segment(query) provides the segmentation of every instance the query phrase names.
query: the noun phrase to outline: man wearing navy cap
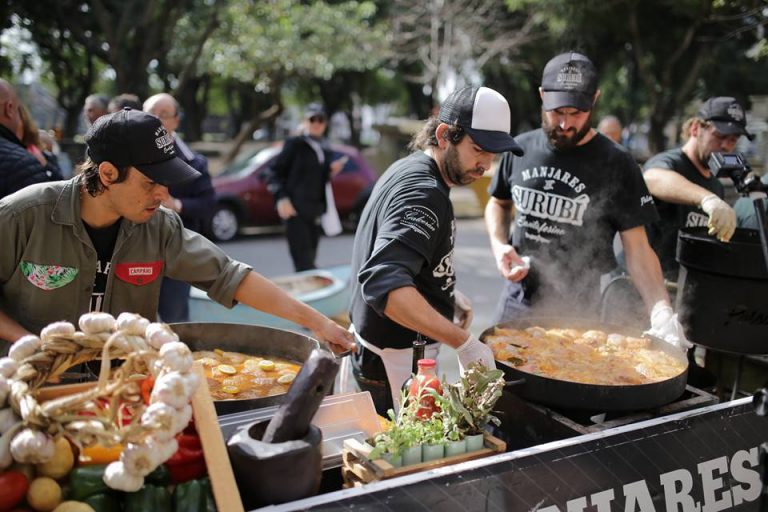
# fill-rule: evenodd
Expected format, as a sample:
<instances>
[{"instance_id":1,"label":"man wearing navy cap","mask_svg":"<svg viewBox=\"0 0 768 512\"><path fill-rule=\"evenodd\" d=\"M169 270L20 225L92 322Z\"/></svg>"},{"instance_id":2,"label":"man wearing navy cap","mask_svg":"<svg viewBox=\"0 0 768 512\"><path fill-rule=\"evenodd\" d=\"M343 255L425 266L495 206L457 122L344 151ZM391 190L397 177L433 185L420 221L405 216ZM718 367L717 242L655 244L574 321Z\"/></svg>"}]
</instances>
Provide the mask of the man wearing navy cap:
<instances>
[{"instance_id":1,"label":"man wearing navy cap","mask_svg":"<svg viewBox=\"0 0 768 512\"><path fill-rule=\"evenodd\" d=\"M629 153L592 128L591 121L593 107L600 94L596 69L588 57L576 52L566 52L551 59L544 68L540 90L542 102L542 127L516 137L526 154L521 159L505 154L490 186L491 197L485 211L485 218L498 268L506 281L495 319L499 322L530 316L576 316L582 318L597 318L600 299L600 277L615 267L612 243L617 232L624 246L629 273L650 314L652 331L676 346L687 347L688 343L670 305L657 257L649 245L644 226L658 217L637 164ZM514 230L509 236L514 213Z\"/></svg>"},{"instance_id":2,"label":"man wearing navy cap","mask_svg":"<svg viewBox=\"0 0 768 512\"><path fill-rule=\"evenodd\" d=\"M660 260L665 276L672 281L676 280L679 268L675 255L678 230L685 227L709 226L709 233L724 241L729 241L736 227L736 216L734 211L724 200L724 188L707 166L712 152L732 152L741 136L753 137L746 129L746 117L742 107L733 97L713 97L704 102L696 115L686 121L683 127L683 136L686 141L682 147L669 150L656 155L644 164L644 177L649 189L655 200L660 217L658 221L648 226L649 239Z\"/></svg>"},{"instance_id":3,"label":"man wearing navy cap","mask_svg":"<svg viewBox=\"0 0 768 512\"><path fill-rule=\"evenodd\" d=\"M210 298L230 308L239 302L298 323L312 330L318 338L345 347L349 347L349 334L317 311L295 300L245 265L229 258L217 246L198 234L184 228L178 214L160 206L169 188L199 177L198 172L176 156L173 139L157 117L140 111L127 109L98 118L86 134L87 158L74 178L64 181L34 185L0 200L0 239L7 241L0 256L0 339L13 342L25 334L36 333L53 321L66 320L75 323L82 314L91 311L104 311L116 316L122 312L134 312L152 320L156 317L162 275L182 280L207 291Z\"/></svg>"},{"instance_id":4,"label":"man wearing navy cap","mask_svg":"<svg viewBox=\"0 0 768 512\"><path fill-rule=\"evenodd\" d=\"M484 87L466 87L452 93L443 103L438 116L429 119L410 144L413 154L392 164L378 181L364 210L355 236L352 258L353 285L350 316L357 335L358 349L353 361L353 373L361 388L371 392L377 411L382 414L399 401L400 387L411 374L412 343L420 334L427 340L426 357L435 358L442 343L455 348L461 369L476 361L494 368L492 351L468 332L469 311L455 312L459 296L453 264L455 221L449 194L451 187L471 184L491 167L495 154L510 151L521 156L522 151L511 135L511 118L508 103L497 91Z\"/></svg>"}]
</instances>

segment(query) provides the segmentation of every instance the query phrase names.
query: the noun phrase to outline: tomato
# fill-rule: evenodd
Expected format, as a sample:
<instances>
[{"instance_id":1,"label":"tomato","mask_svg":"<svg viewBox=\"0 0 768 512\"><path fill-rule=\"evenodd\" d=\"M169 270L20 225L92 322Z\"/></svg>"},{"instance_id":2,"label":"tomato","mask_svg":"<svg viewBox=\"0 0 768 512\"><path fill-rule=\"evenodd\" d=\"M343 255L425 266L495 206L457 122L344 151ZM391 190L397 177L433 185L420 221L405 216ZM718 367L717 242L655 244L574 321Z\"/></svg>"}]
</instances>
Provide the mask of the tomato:
<instances>
[{"instance_id":1,"label":"tomato","mask_svg":"<svg viewBox=\"0 0 768 512\"><path fill-rule=\"evenodd\" d=\"M24 474L18 471L12 470L0 474L0 512L6 512L11 510L19 504L25 496L29 487L29 480Z\"/></svg>"}]
</instances>

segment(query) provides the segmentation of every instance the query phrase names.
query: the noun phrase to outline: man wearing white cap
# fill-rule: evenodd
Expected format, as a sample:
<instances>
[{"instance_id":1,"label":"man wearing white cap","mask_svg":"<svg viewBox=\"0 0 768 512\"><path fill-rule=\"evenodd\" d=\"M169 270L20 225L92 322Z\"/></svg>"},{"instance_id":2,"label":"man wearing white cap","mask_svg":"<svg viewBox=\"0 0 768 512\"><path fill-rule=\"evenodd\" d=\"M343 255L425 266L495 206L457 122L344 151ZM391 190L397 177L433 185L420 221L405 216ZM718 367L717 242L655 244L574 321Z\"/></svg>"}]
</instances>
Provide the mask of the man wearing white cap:
<instances>
[{"instance_id":1,"label":"man wearing white cap","mask_svg":"<svg viewBox=\"0 0 768 512\"><path fill-rule=\"evenodd\" d=\"M507 281L496 314L496 322L534 315L596 317L600 298L600 276L616 266L611 242L618 231L624 247L629 273L650 314L652 332L678 347L690 346L669 303L658 259L648 243L644 225L659 218L637 163L627 151L593 129L591 123L592 108L599 95L596 68L587 57L574 51L551 58L544 70L540 90L542 101L542 128L519 135L518 141L525 151L525 158L503 157L490 188L491 198L486 208L485 218L498 268ZM515 214L513 232L509 235L513 206Z\"/></svg>"},{"instance_id":2,"label":"man wearing white cap","mask_svg":"<svg viewBox=\"0 0 768 512\"><path fill-rule=\"evenodd\" d=\"M352 259L353 288L350 315L357 336L358 350L353 361L353 372L362 389L371 391L377 410L382 414L398 400L401 386L411 373L412 343L420 333L427 341L426 357L435 357L441 343L455 348L462 368L477 360L494 368L494 359L490 349L469 333L467 322L453 323L456 302L455 275L452 261L455 237L455 219L449 196L451 187L470 184L490 168L495 154L510 151L521 156L522 152L510 133L511 123L508 104L500 94L489 88L466 87L451 94L442 105L438 116L429 119L410 144L413 154L394 163L378 181L362 215L355 238Z\"/></svg>"}]
</instances>

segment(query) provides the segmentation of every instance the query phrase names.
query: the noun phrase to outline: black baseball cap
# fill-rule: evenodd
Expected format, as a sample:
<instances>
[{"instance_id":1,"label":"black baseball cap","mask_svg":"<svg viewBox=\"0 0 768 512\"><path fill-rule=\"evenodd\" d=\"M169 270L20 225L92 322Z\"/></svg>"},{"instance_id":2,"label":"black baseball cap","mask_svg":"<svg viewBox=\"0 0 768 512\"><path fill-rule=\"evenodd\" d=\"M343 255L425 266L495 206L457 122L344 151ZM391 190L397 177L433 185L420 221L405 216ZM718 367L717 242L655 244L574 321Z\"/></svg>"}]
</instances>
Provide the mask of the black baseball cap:
<instances>
[{"instance_id":1,"label":"black baseball cap","mask_svg":"<svg viewBox=\"0 0 768 512\"><path fill-rule=\"evenodd\" d=\"M304 114L304 118L309 119L316 116L325 119L327 116L324 107L319 103L311 103L307 105Z\"/></svg>"},{"instance_id":2,"label":"black baseball cap","mask_svg":"<svg viewBox=\"0 0 768 512\"><path fill-rule=\"evenodd\" d=\"M568 52L556 56L547 63L544 69L541 83L543 106L545 112L565 107L572 107L584 112L592 110L594 97L597 90L598 81L596 68L589 58L579 53L573 52Z\"/></svg>"},{"instance_id":3,"label":"black baseball cap","mask_svg":"<svg viewBox=\"0 0 768 512\"><path fill-rule=\"evenodd\" d=\"M154 181L165 186L178 185L201 176L199 172L176 156L173 137L166 130L159 119L153 115L127 107L122 110L98 118L85 135L88 156L97 164L107 161L118 167L132 166Z\"/></svg>"},{"instance_id":4,"label":"black baseball cap","mask_svg":"<svg viewBox=\"0 0 768 512\"><path fill-rule=\"evenodd\" d=\"M509 107L507 102L501 94L494 90L486 87L473 87L469 86L452 92L442 104L438 116L438 120L444 123L461 127L482 150L492 153L503 153L509 151L518 156L522 156L524 151L510 134L511 126L511 116Z\"/></svg>"},{"instance_id":5,"label":"black baseball cap","mask_svg":"<svg viewBox=\"0 0 768 512\"><path fill-rule=\"evenodd\" d=\"M754 139L755 135L749 133L746 129L746 117L743 107L732 97L713 97L706 100L698 112L698 116L704 120L712 122L717 132L724 135L744 135L750 140Z\"/></svg>"}]
</instances>

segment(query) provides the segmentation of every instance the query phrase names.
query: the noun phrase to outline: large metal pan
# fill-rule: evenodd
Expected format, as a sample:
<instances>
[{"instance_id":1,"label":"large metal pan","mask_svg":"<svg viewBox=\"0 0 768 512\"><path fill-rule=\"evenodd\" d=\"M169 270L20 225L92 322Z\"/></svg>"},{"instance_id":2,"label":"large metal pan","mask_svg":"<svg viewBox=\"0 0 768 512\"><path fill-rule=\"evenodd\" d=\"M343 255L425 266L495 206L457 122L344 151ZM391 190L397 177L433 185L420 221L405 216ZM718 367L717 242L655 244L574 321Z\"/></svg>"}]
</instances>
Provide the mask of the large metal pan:
<instances>
[{"instance_id":1,"label":"large metal pan","mask_svg":"<svg viewBox=\"0 0 768 512\"><path fill-rule=\"evenodd\" d=\"M502 361L497 361L498 367L504 371L507 379L517 382L507 388L521 397L531 401L562 408L596 411L624 411L654 408L668 403L680 397L685 390L688 368L686 358L673 347L659 339L650 338L653 346L675 357L686 364L686 369L678 375L667 380L649 384L633 385L600 385L579 383L546 377L520 370ZM482 341L497 328L523 329L534 326L549 328L598 329L608 332L637 336L640 334L622 327L608 324L601 324L581 319L544 317L532 317L524 319L506 322L487 329L479 336Z\"/></svg>"},{"instance_id":2,"label":"large metal pan","mask_svg":"<svg viewBox=\"0 0 768 512\"><path fill-rule=\"evenodd\" d=\"M252 355L281 357L302 364L315 348L332 352L327 344L298 333L265 326L224 323L192 323L174 323L169 325L192 350L210 350L219 349ZM214 401L216 412L220 415L257 409L282 403L284 394L260 398L223 400Z\"/></svg>"}]
</instances>

